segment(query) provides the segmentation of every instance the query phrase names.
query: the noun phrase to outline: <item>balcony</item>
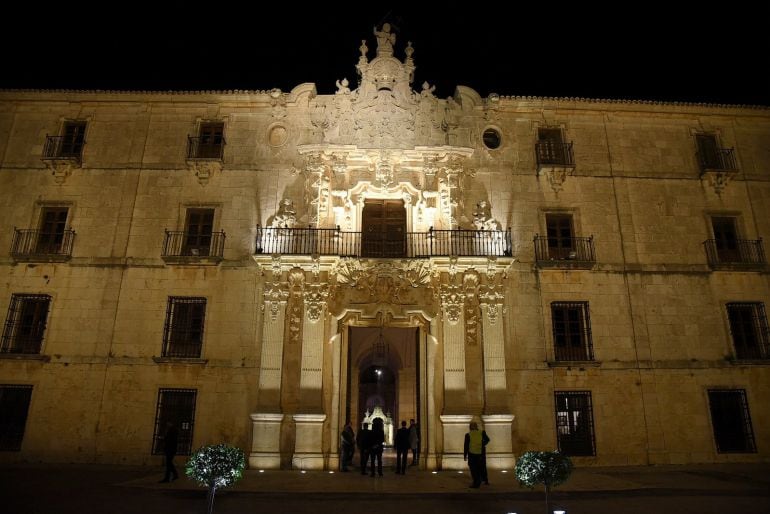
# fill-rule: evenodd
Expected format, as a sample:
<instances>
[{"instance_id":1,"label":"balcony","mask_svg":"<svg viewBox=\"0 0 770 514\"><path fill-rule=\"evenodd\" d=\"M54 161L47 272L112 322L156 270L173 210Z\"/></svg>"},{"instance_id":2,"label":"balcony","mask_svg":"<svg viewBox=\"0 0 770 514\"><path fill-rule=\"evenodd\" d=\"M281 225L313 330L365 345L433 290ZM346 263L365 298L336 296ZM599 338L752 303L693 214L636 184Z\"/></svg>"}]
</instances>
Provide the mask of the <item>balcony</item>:
<instances>
[{"instance_id":1,"label":"balcony","mask_svg":"<svg viewBox=\"0 0 770 514\"><path fill-rule=\"evenodd\" d=\"M11 251L11 255L15 261L36 262L61 262L69 260L72 254L72 248L75 235L74 230L65 230L57 232L46 232L35 229L21 229L15 228Z\"/></svg>"},{"instance_id":2,"label":"balcony","mask_svg":"<svg viewBox=\"0 0 770 514\"><path fill-rule=\"evenodd\" d=\"M424 258L446 256L468 257L475 256L511 256L512 252L510 231L450 230L436 230L432 229L427 232L409 232L403 237L394 237L390 234L374 234L358 232L344 232L339 229L307 228L264 228L257 226L256 246L256 254L313 255L331 255L345 257L394 258Z\"/></svg>"},{"instance_id":3,"label":"balcony","mask_svg":"<svg viewBox=\"0 0 770 514\"><path fill-rule=\"evenodd\" d=\"M564 143L545 140L536 143L536 148L537 166L538 172L556 169L571 169L575 167L572 143Z\"/></svg>"},{"instance_id":4,"label":"balcony","mask_svg":"<svg viewBox=\"0 0 770 514\"><path fill-rule=\"evenodd\" d=\"M562 238L557 240L544 236L535 235L534 239L535 251L535 259L538 267L545 268L590 269L596 264L596 258L593 237L574 237L567 239Z\"/></svg>"},{"instance_id":5,"label":"balcony","mask_svg":"<svg viewBox=\"0 0 770 514\"><path fill-rule=\"evenodd\" d=\"M767 263L761 238L757 240L721 240L711 239L704 241L704 245L709 266L713 269L718 270L761 270L765 268Z\"/></svg>"},{"instance_id":6,"label":"balcony","mask_svg":"<svg viewBox=\"0 0 770 514\"><path fill-rule=\"evenodd\" d=\"M44 146L42 160L63 160L72 161L79 165L81 164L82 149L85 142L68 136L46 136L46 141Z\"/></svg>"},{"instance_id":7,"label":"balcony","mask_svg":"<svg viewBox=\"0 0 770 514\"><path fill-rule=\"evenodd\" d=\"M195 234L182 231L166 231L161 255L164 261L170 264L216 265L223 259L225 236L223 231L206 234Z\"/></svg>"},{"instance_id":8,"label":"balcony","mask_svg":"<svg viewBox=\"0 0 770 514\"><path fill-rule=\"evenodd\" d=\"M698 160L702 173L713 172L737 172L737 167L733 148L711 148L710 151L700 150L697 154Z\"/></svg>"}]
</instances>

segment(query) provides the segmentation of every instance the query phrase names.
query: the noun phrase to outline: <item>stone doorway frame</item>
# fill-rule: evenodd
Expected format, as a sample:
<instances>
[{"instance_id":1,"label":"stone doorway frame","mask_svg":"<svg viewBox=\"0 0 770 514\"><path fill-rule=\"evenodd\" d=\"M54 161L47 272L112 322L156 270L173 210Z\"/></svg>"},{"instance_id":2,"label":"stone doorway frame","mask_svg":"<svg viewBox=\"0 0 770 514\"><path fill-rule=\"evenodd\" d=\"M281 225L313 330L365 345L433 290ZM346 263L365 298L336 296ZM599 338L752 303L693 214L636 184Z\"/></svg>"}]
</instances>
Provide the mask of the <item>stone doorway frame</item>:
<instances>
[{"instance_id":1,"label":"stone doorway frame","mask_svg":"<svg viewBox=\"0 0 770 514\"><path fill-rule=\"evenodd\" d=\"M436 467L436 439L437 432L436 419L436 363L437 339L430 332L432 316L424 309L388 304L372 305L346 308L335 318L337 323L336 332L331 338L333 356L332 379L332 393L330 419L330 430L332 434L339 434L345 422L346 412L345 406L349 401L347 384L350 371L349 352L349 327L378 327L417 328L419 359L417 372L418 376L418 386L420 437L421 446L419 467L432 469ZM335 469L339 464L338 437L331 437L330 469Z\"/></svg>"}]
</instances>

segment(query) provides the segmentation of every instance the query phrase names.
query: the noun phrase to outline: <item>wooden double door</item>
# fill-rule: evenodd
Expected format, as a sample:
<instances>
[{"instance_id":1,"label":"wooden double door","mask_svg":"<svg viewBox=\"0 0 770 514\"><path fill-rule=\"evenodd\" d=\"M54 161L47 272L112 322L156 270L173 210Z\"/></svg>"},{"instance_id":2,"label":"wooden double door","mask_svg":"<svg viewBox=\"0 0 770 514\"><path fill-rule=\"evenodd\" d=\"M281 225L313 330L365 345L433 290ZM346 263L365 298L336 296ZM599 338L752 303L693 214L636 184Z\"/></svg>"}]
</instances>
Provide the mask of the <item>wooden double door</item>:
<instances>
[{"instance_id":1,"label":"wooden double door","mask_svg":"<svg viewBox=\"0 0 770 514\"><path fill-rule=\"evenodd\" d=\"M406 209L402 200L365 200L362 216L362 256L383 258L406 257Z\"/></svg>"}]
</instances>

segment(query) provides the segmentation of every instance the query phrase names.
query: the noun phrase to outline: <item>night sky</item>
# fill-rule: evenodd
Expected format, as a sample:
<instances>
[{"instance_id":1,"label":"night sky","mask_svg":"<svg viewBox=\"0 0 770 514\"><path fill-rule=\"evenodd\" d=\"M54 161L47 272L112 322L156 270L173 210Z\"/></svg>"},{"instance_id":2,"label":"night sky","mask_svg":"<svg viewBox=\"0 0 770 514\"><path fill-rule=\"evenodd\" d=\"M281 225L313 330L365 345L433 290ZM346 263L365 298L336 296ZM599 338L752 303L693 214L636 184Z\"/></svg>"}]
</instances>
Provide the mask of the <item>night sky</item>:
<instances>
[{"instance_id":1,"label":"night sky","mask_svg":"<svg viewBox=\"0 0 770 514\"><path fill-rule=\"evenodd\" d=\"M436 96L451 96L456 85L467 85L482 94L610 98L770 105L770 26L767 8L756 2L754 7L736 7L733 2L717 9L701 6L685 9L666 5L618 3L616 8L581 5L560 8L550 1L527 7L512 2L477 2L475 11L467 12L441 4L402 8L388 2L364 6L332 2L299 8L296 2L251 2L247 4L220 2L100 2L90 7L63 1L47 5L31 2L14 8L18 14L4 16L7 25L16 29L0 33L4 46L0 88L52 88L140 90L269 89L277 87L287 91L304 82L314 82L322 95L335 92L335 80L347 77L353 87L358 82L355 70L361 39L367 38L371 60L376 46L371 27L389 21L397 35L396 56L402 60L405 43L412 40L417 67L414 88L419 91L423 80L437 86Z\"/></svg>"}]
</instances>

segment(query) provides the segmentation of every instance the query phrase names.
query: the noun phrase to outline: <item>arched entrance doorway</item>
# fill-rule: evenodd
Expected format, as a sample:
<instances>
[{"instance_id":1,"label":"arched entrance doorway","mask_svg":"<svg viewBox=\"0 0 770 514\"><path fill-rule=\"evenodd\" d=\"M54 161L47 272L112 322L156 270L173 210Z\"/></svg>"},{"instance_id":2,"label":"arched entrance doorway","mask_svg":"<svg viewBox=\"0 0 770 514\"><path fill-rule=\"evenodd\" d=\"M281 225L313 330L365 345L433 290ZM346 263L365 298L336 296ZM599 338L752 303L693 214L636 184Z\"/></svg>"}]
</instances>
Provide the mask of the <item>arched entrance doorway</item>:
<instances>
[{"instance_id":1,"label":"arched entrance doorway","mask_svg":"<svg viewBox=\"0 0 770 514\"><path fill-rule=\"evenodd\" d=\"M346 408L346 417L360 430L363 422L371 422L374 417L382 417L385 425L386 437L386 445L392 445L394 433L401 421L419 420L420 391L419 368L420 359L419 350L419 331L417 327L364 327L350 326L349 331L348 386Z\"/></svg>"}]
</instances>

